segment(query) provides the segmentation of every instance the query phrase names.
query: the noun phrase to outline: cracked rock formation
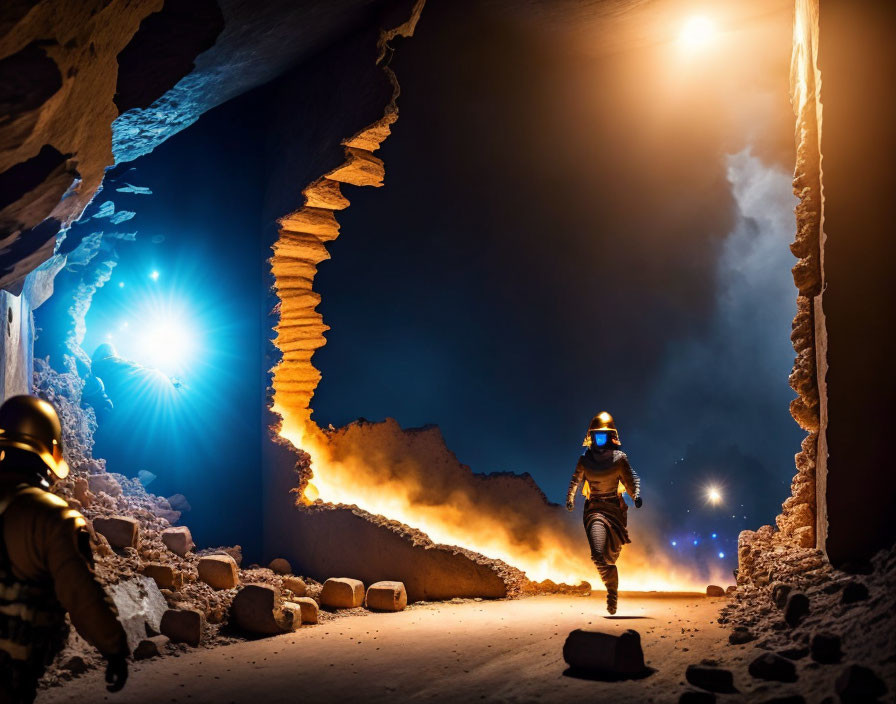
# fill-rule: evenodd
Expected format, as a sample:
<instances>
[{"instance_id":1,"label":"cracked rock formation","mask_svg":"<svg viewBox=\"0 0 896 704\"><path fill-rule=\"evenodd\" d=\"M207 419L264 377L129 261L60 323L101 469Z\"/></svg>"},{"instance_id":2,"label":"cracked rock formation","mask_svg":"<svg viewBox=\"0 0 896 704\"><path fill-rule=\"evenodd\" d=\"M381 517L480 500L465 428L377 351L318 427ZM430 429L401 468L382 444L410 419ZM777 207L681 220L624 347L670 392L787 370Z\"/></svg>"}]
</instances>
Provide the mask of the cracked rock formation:
<instances>
[{"instance_id":1,"label":"cracked rock formation","mask_svg":"<svg viewBox=\"0 0 896 704\"><path fill-rule=\"evenodd\" d=\"M268 82L369 20L372 14L390 6L389 0L335 0L326 4L277 0L258 4L234 0L37 0L5 7L0 25L0 238L4 251L0 258L0 288L19 287L24 276L54 253L57 234L78 218L100 187L107 167L137 158L195 121L202 113L252 88Z\"/></svg>"},{"instance_id":2,"label":"cracked rock formation","mask_svg":"<svg viewBox=\"0 0 896 704\"><path fill-rule=\"evenodd\" d=\"M520 595L526 582L523 573L498 560L492 560L468 550L434 543L424 534L398 522L370 514L355 507L319 504L297 509L294 521L295 533L285 539L292 551L301 556L301 571L321 580L330 575L349 575L367 585L382 581L399 581L404 583L409 601L427 601L469 597L496 598ZM358 554L366 555L366 560L358 560Z\"/></svg>"}]
</instances>

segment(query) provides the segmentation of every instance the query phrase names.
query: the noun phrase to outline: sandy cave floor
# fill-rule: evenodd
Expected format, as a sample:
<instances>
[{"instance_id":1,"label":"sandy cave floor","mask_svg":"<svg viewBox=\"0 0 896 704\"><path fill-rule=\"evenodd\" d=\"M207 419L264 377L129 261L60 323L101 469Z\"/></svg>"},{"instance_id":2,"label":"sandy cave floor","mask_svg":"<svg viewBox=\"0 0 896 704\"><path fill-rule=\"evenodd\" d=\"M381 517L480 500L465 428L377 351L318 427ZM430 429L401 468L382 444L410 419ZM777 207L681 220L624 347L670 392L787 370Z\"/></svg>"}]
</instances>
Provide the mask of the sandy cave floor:
<instances>
[{"instance_id":1,"label":"sandy cave floor","mask_svg":"<svg viewBox=\"0 0 896 704\"><path fill-rule=\"evenodd\" d=\"M687 665L710 657L732 667L740 695L724 695L728 702L761 700L766 684L748 678L742 665L757 653L754 645L729 646L727 630L716 622L725 598L622 598L617 616L606 617L602 593L589 597L543 596L516 600L420 604L398 614L368 614L337 619L282 636L234 644L135 663L125 690L117 694L106 693L99 670L40 693L38 703L69 702L237 702L308 702L425 700L430 701L580 701L598 698L615 702L675 702L686 687L684 673ZM647 665L656 671L643 679L615 682L594 681L567 676L561 648L569 631L584 625L617 632L633 627L641 634ZM800 691L798 681L791 691Z\"/></svg>"}]
</instances>

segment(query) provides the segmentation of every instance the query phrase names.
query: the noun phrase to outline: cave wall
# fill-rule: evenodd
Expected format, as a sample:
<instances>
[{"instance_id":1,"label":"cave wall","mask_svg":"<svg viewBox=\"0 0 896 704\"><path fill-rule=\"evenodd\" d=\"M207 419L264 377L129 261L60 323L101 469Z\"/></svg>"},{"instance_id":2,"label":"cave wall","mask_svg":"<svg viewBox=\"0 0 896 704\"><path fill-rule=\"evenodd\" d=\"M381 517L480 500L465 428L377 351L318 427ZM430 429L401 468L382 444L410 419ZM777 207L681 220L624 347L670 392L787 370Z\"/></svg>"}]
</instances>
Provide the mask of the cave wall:
<instances>
[{"instance_id":1,"label":"cave wall","mask_svg":"<svg viewBox=\"0 0 896 704\"><path fill-rule=\"evenodd\" d=\"M795 0L792 95L796 118L797 159L793 185L800 202L796 209L797 234L791 249L799 259L793 270L799 303L792 336L796 358L790 382L797 395L790 407L793 417L808 434L796 459L797 473L771 539L779 544L822 549L836 567L858 566L896 541L896 527L889 518L896 492L888 434L896 383L892 354L894 319L891 273L896 248L889 212L896 175L886 156L892 153L896 102L875 86L889 86L896 71L896 52L889 38L896 26L896 7L872 2ZM747 530L740 538L741 572L746 576L750 546L757 534Z\"/></svg>"},{"instance_id":2,"label":"cave wall","mask_svg":"<svg viewBox=\"0 0 896 704\"><path fill-rule=\"evenodd\" d=\"M0 14L0 288L19 294L26 274L53 255L59 233L78 219L101 185L107 167L137 158L197 120L201 113L267 82L318 53L343 36L368 24L390 0L330 0L325 4L311 0L269 0L263 3L233 0L38 0L13 3Z\"/></svg>"},{"instance_id":3,"label":"cave wall","mask_svg":"<svg viewBox=\"0 0 896 704\"><path fill-rule=\"evenodd\" d=\"M26 296L12 294L6 291L0 291L0 314L2 314L2 329L3 342L0 351L0 397L5 398L15 395L30 393L30 381L33 368L33 358L32 354L34 331L32 311Z\"/></svg>"},{"instance_id":4,"label":"cave wall","mask_svg":"<svg viewBox=\"0 0 896 704\"><path fill-rule=\"evenodd\" d=\"M277 83L269 135L269 187L264 208L271 250L271 322L276 336L272 339L269 411L264 420L271 437L262 446L265 488L265 546L272 557L287 544L285 537L297 529L295 465L305 426L310 424L310 400L321 376L310 362L315 350L325 344L325 324L316 309L321 297L312 288L318 264L328 258L326 243L340 234L336 212L350 206L341 186L381 186L385 168L373 154L397 118L398 83L388 64L392 49L389 43L398 36L410 36L424 5L423 0L398 0L385 6L375 22L322 52L315 60L282 77ZM286 440L281 435L286 425L297 431Z\"/></svg>"},{"instance_id":5,"label":"cave wall","mask_svg":"<svg viewBox=\"0 0 896 704\"><path fill-rule=\"evenodd\" d=\"M892 445L893 401L896 397L896 366L893 359L894 327L893 265L896 260L896 239L893 232L892 200L896 187L896 170L892 164L896 102L891 94L896 68L896 5L868 0L826 0L819 4L818 68L820 72L820 102L823 112L820 146L823 187L823 281L816 330L824 329L823 346L818 347L826 362L821 403L826 452L818 454L819 489L825 498L827 525L821 524L820 542L835 566L866 560L878 550L890 547L896 540L896 525L891 518L896 492Z\"/></svg>"}]
</instances>

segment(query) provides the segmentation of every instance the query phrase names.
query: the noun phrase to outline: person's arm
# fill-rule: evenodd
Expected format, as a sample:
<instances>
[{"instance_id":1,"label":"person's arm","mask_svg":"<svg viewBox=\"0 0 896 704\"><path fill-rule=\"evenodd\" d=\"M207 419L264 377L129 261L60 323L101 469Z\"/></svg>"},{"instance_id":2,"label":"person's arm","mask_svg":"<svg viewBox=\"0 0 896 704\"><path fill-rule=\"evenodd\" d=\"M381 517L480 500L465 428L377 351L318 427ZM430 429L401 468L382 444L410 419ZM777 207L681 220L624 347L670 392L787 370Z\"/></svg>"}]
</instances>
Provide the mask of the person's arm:
<instances>
[{"instance_id":1,"label":"person's arm","mask_svg":"<svg viewBox=\"0 0 896 704\"><path fill-rule=\"evenodd\" d=\"M626 491L632 498L636 507L640 508L642 504L642 500L640 494L640 478L629 462L627 456L623 454L620 464L620 477Z\"/></svg>"},{"instance_id":2,"label":"person's arm","mask_svg":"<svg viewBox=\"0 0 896 704\"><path fill-rule=\"evenodd\" d=\"M36 488L29 488L22 492L6 513L6 536L15 538L7 541L11 562L18 573L29 579L52 578L56 596L62 606L69 612L72 623L81 635L99 650L104 656L128 655L128 646L124 630L118 621L114 605L96 580L91 567L92 561L85 518L59 497Z\"/></svg>"},{"instance_id":3,"label":"person's arm","mask_svg":"<svg viewBox=\"0 0 896 704\"><path fill-rule=\"evenodd\" d=\"M57 599L68 612L75 628L105 656L108 662L106 676L109 691L120 691L127 678L127 657L129 650L125 632L118 620L114 606L95 578L91 568L92 560L85 519L60 498L32 486L22 491L4 515L4 536L14 573L25 579L44 579L49 575L53 582Z\"/></svg>"},{"instance_id":4,"label":"person's arm","mask_svg":"<svg viewBox=\"0 0 896 704\"><path fill-rule=\"evenodd\" d=\"M566 504L568 510L572 511L574 507L574 501L576 493L583 479L584 471L581 461L578 461L577 463L568 488Z\"/></svg>"},{"instance_id":5,"label":"person's arm","mask_svg":"<svg viewBox=\"0 0 896 704\"><path fill-rule=\"evenodd\" d=\"M104 657L127 656L129 652L125 631L117 619L117 613L109 597L96 580L90 565L92 561L85 519L76 511L68 508L58 514L56 520L46 528L43 549L45 565L53 580L55 593L59 601L68 612L72 623L80 635L97 648Z\"/></svg>"}]
</instances>

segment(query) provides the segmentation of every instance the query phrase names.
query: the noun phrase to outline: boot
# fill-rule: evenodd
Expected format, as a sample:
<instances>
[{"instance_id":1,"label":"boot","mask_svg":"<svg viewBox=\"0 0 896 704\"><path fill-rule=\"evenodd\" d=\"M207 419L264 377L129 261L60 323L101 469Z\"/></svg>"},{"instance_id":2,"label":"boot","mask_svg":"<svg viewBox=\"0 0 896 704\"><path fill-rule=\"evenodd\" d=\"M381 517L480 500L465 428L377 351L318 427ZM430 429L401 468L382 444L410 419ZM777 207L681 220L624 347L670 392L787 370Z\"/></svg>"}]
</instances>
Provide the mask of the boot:
<instances>
[{"instance_id":1,"label":"boot","mask_svg":"<svg viewBox=\"0 0 896 704\"><path fill-rule=\"evenodd\" d=\"M617 609L618 599L618 592L614 589L607 589L607 609L608 613L612 615L616 613Z\"/></svg>"}]
</instances>

